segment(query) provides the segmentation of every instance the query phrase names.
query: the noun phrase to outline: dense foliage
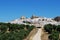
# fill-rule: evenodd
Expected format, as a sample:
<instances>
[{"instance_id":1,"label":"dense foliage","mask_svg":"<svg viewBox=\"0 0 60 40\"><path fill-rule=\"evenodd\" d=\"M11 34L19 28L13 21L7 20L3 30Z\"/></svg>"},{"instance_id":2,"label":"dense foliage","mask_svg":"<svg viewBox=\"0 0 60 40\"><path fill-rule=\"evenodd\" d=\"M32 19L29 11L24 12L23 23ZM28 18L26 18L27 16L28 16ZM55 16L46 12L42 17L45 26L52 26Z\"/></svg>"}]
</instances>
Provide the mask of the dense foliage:
<instances>
[{"instance_id":1,"label":"dense foliage","mask_svg":"<svg viewBox=\"0 0 60 40\"><path fill-rule=\"evenodd\" d=\"M48 38L51 40L59 40L59 36L60 30L60 25L55 26L57 25L48 24L44 26L44 30L50 34Z\"/></svg>"},{"instance_id":2,"label":"dense foliage","mask_svg":"<svg viewBox=\"0 0 60 40\"><path fill-rule=\"evenodd\" d=\"M49 35L49 39L52 40L59 40L59 32L55 31L53 32Z\"/></svg>"},{"instance_id":3,"label":"dense foliage","mask_svg":"<svg viewBox=\"0 0 60 40\"><path fill-rule=\"evenodd\" d=\"M0 40L22 40L28 36L31 31L34 27L34 26L25 25L21 24L22 25L16 24L4 23L0 23Z\"/></svg>"}]
</instances>

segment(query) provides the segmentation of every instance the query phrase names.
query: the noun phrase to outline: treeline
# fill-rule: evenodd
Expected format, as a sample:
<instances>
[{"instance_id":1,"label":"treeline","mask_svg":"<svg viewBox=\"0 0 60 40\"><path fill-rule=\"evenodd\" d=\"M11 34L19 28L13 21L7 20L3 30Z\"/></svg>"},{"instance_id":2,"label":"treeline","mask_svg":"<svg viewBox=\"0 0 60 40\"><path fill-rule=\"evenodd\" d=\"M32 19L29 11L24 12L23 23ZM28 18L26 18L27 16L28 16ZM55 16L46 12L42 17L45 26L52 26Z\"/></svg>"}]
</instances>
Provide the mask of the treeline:
<instances>
[{"instance_id":1,"label":"treeline","mask_svg":"<svg viewBox=\"0 0 60 40\"><path fill-rule=\"evenodd\" d=\"M18 25L20 24L16 24L4 23L0 23L0 40L22 40L28 36L31 31L35 26L32 25L32 26L22 24Z\"/></svg>"},{"instance_id":2,"label":"treeline","mask_svg":"<svg viewBox=\"0 0 60 40\"><path fill-rule=\"evenodd\" d=\"M60 32L60 25L56 25L48 24L44 26L44 30L50 34L49 37L48 35L49 40L60 40L59 36Z\"/></svg>"}]
</instances>

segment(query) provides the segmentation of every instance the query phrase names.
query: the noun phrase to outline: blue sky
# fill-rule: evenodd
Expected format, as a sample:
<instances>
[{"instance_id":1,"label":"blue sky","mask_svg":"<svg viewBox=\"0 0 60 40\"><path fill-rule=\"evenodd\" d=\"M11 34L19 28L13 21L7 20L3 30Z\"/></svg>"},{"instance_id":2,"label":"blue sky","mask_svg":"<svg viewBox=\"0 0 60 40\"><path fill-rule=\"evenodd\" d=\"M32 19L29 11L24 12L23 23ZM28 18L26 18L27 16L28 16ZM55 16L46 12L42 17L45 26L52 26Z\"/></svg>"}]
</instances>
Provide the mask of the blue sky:
<instances>
[{"instance_id":1,"label":"blue sky","mask_svg":"<svg viewBox=\"0 0 60 40\"><path fill-rule=\"evenodd\" d=\"M0 0L0 22L4 22L16 19L16 18L20 18L22 16L31 17L32 14L39 16L50 17L51 17L51 18L56 16L60 16L60 0Z\"/></svg>"}]
</instances>

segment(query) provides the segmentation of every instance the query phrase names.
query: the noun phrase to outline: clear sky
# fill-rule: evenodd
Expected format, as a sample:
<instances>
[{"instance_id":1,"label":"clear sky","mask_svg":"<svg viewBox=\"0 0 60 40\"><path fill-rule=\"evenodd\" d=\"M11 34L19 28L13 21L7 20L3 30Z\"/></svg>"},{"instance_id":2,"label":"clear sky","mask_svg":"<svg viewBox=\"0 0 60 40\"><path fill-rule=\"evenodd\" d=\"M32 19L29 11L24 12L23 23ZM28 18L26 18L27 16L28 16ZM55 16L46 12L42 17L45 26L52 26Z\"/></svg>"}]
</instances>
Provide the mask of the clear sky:
<instances>
[{"instance_id":1,"label":"clear sky","mask_svg":"<svg viewBox=\"0 0 60 40\"><path fill-rule=\"evenodd\" d=\"M31 17L32 14L39 16L50 17L60 16L60 0L0 0L0 22L4 22L16 19L16 18L20 18L22 16Z\"/></svg>"}]
</instances>

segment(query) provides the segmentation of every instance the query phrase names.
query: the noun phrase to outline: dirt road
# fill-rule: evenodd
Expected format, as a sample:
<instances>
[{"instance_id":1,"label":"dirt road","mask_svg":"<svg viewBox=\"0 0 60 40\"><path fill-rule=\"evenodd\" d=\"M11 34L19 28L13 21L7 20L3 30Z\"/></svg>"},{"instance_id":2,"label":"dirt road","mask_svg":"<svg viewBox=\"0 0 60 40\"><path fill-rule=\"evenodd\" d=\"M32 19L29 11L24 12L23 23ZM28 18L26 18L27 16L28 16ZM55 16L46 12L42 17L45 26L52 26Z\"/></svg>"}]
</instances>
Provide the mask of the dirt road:
<instances>
[{"instance_id":1,"label":"dirt road","mask_svg":"<svg viewBox=\"0 0 60 40\"><path fill-rule=\"evenodd\" d=\"M34 35L32 40L41 40L41 30L42 32L41 28L37 30L39 31Z\"/></svg>"}]
</instances>

